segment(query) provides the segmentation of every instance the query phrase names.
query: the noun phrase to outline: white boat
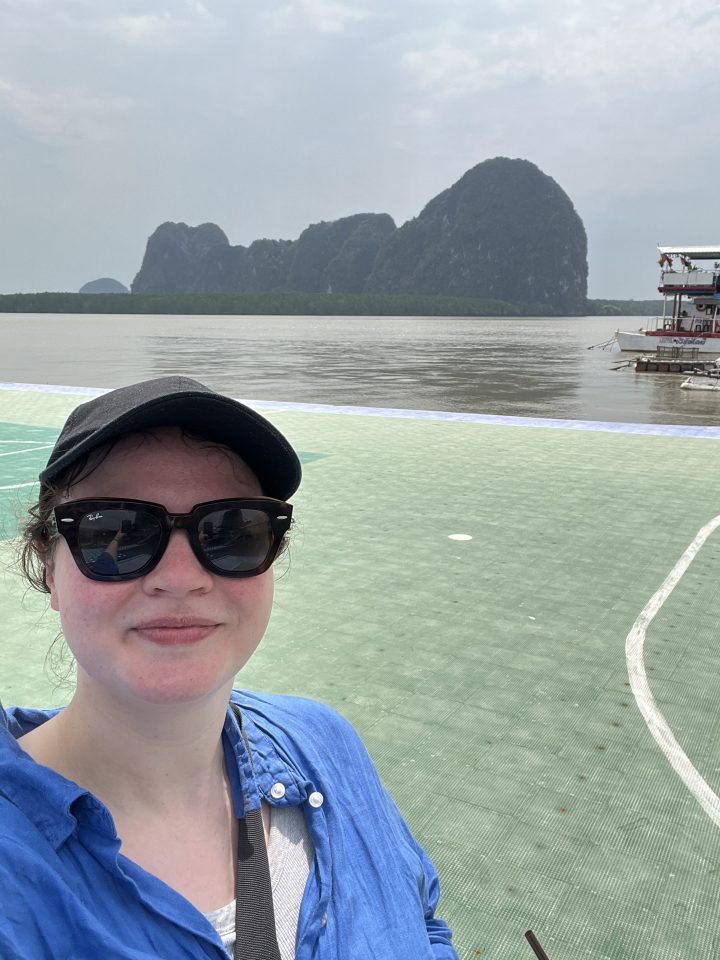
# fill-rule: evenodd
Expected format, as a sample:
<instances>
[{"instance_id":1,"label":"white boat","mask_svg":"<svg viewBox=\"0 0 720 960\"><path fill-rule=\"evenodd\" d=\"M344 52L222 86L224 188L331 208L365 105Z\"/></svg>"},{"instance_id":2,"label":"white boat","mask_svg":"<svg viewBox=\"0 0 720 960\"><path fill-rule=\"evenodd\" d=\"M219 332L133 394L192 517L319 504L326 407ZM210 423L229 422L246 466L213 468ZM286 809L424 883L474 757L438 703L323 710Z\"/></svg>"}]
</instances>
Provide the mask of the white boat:
<instances>
[{"instance_id":1,"label":"white boat","mask_svg":"<svg viewBox=\"0 0 720 960\"><path fill-rule=\"evenodd\" d=\"M720 353L720 245L706 246L658 247L661 276L658 289L664 296L664 316L655 318L637 331L617 331L615 337L622 351L654 352L658 347L696 348L700 353ZM695 261L712 261L712 267L697 268Z\"/></svg>"},{"instance_id":2,"label":"white boat","mask_svg":"<svg viewBox=\"0 0 720 960\"><path fill-rule=\"evenodd\" d=\"M682 389L703 391L720 392L720 378L716 377L704 377L696 375L687 378L681 385Z\"/></svg>"}]
</instances>

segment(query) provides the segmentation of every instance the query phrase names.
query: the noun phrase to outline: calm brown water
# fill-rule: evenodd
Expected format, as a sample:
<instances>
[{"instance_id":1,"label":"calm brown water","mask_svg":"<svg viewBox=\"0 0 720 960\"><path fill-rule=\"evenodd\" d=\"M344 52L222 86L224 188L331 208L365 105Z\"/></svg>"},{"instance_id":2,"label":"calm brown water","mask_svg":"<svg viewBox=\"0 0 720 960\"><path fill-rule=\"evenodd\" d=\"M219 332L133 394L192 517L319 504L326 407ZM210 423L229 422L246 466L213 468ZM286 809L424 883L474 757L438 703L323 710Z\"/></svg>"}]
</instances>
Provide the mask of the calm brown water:
<instances>
[{"instance_id":1,"label":"calm brown water","mask_svg":"<svg viewBox=\"0 0 720 960\"><path fill-rule=\"evenodd\" d=\"M587 348L610 338L616 328L638 329L642 318L520 319L144 316L0 314L0 381L107 387L174 372L192 375L238 398L459 411L491 414L631 422L720 425L720 395L679 390L680 378L611 369L629 354Z\"/></svg>"}]
</instances>

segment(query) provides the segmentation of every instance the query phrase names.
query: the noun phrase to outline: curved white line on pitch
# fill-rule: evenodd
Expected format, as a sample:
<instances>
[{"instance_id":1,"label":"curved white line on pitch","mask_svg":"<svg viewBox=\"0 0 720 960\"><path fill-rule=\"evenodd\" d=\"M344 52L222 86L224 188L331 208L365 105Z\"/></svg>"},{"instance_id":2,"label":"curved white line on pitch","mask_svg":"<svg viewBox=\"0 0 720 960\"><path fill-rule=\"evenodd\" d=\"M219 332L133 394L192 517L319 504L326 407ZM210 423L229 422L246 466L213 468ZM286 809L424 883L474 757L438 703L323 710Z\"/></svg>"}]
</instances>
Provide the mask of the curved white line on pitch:
<instances>
[{"instance_id":1,"label":"curved white line on pitch","mask_svg":"<svg viewBox=\"0 0 720 960\"><path fill-rule=\"evenodd\" d=\"M11 490L35 486L40 481L34 481L32 482L27 482L18 484L14 484L5 486L0 486L0 491L7 490Z\"/></svg>"},{"instance_id":2,"label":"curved white line on pitch","mask_svg":"<svg viewBox=\"0 0 720 960\"><path fill-rule=\"evenodd\" d=\"M720 514L703 526L656 593L652 596L635 622L626 639L626 659L630 684L637 703L650 732L677 773L711 819L720 827L720 800L692 764L675 738L655 702L647 681L643 658L643 647L647 630L653 619L682 577L706 540L720 525Z\"/></svg>"}]
</instances>

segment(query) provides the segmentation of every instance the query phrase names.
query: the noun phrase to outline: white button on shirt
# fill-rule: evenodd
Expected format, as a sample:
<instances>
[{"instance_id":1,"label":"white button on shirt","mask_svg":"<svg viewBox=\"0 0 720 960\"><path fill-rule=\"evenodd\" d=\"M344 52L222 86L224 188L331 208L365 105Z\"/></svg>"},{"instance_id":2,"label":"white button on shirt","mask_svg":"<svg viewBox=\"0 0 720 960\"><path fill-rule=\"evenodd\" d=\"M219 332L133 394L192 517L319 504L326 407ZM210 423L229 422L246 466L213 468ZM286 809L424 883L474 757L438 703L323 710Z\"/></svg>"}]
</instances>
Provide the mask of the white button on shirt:
<instances>
[{"instance_id":1,"label":"white button on shirt","mask_svg":"<svg viewBox=\"0 0 720 960\"><path fill-rule=\"evenodd\" d=\"M277 782L273 784L271 790L271 794L274 799L281 799L284 797L286 790L285 786L281 782Z\"/></svg>"},{"instance_id":2,"label":"white button on shirt","mask_svg":"<svg viewBox=\"0 0 720 960\"><path fill-rule=\"evenodd\" d=\"M314 808L318 808L322 806L324 799L323 795L319 792L314 792L309 795L308 800L309 804Z\"/></svg>"}]
</instances>

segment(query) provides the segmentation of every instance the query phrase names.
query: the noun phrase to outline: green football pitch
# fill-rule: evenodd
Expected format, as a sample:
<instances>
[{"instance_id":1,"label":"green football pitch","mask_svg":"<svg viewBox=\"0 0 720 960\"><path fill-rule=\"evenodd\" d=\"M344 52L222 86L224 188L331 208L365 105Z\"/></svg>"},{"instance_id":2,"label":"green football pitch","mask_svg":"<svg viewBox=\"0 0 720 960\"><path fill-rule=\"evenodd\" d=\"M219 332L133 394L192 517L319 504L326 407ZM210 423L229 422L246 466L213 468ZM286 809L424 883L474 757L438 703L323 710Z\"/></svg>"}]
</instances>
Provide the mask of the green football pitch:
<instances>
[{"instance_id":1,"label":"green football pitch","mask_svg":"<svg viewBox=\"0 0 720 960\"><path fill-rule=\"evenodd\" d=\"M239 678L237 685L309 696L330 703L355 723L398 805L439 868L443 892L440 913L450 920L462 960L532 960L522 933L532 927L552 960L702 960L720 954L720 916L716 906L720 856L720 598L720 534L705 526L720 513L715 487L720 461L718 431L630 428L345 410L258 404L302 453L304 481L294 501L297 520L289 554L278 566L274 617L263 645ZM5 626L0 662L3 702L42 705L62 704L70 693L48 670L45 657L59 626L43 597L27 592L12 566L16 520L36 491L34 481L68 412L86 397L77 393L0 388L0 507L2 574L0 614Z\"/></svg>"}]
</instances>

